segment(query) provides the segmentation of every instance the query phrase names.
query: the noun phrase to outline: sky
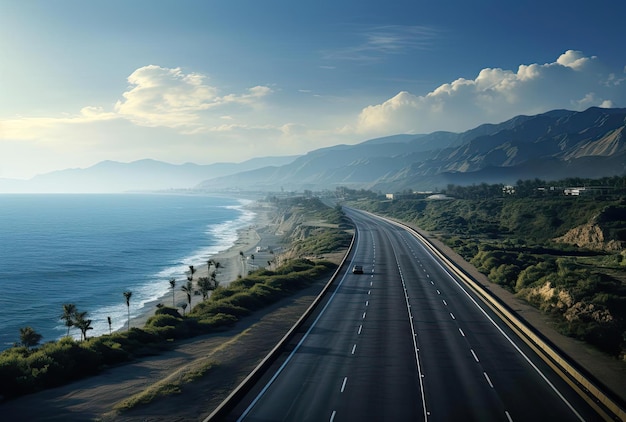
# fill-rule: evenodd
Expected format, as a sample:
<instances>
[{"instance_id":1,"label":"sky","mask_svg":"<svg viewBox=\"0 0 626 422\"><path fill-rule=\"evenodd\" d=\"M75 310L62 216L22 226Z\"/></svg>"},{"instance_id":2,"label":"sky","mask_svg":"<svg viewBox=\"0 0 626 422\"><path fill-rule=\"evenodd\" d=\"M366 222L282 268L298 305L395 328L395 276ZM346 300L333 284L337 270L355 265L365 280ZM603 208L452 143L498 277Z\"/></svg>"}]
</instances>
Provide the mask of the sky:
<instances>
[{"instance_id":1,"label":"sky","mask_svg":"<svg viewBox=\"0 0 626 422\"><path fill-rule=\"evenodd\" d=\"M337 144L353 144L378 137L402 133L428 133L440 130L459 132L487 123L498 123L520 114L532 115L555 109L583 110L589 107L626 107L626 33L623 29L626 4L623 0L570 1L448 0L318 0L309 2L289 0L108 0L104 2L69 0L0 0L0 178L28 179L38 174L69 168L85 168L105 160L128 162L148 158L176 164L189 163L241 162L255 157L294 155Z\"/></svg>"}]
</instances>

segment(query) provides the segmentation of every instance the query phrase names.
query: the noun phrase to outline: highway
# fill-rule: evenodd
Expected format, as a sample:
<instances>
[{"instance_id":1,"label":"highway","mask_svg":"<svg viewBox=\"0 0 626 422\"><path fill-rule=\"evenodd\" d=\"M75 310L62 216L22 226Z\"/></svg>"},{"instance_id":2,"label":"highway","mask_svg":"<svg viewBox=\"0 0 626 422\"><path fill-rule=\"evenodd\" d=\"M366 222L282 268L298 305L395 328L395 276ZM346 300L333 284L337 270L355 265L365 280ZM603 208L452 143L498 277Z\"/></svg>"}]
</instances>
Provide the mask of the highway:
<instances>
[{"instance_id":1,"label":"highway","mask_svg":"<svg viewBox=\"0 0 626 422\"><path fill-rule=\"evenodd\" d=\"M443 267L412 234L403 228L357 210L345 209L356 225L356 241L345 271L338 276L332 289L281 357L226 419L252 421L556 421L601 420L592 408L549 368L466 287ZM363 265L364 274L351 274L352 265Z\"/></svg>"}]
</instances>

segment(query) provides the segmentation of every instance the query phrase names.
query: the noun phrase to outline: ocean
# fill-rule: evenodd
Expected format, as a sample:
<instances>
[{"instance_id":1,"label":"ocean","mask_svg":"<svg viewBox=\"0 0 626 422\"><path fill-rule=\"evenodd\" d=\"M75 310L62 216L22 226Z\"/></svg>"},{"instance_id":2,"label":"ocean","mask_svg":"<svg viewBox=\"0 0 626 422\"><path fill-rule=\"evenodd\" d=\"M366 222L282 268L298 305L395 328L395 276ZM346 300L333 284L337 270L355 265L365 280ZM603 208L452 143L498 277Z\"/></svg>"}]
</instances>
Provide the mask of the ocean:
<instances>
[{"instance_id":1,"label":"ocean","mask_svg":"<svg viewBox=\"0 0 626 422\"><path fill-rule=\"evenodd\" d=\"M0 195L0 350L19 342L19 327L30 326L43 336L42 342L60 339L68 331L60 318L63 304L74 303L80 311L87 311L94 329L87 332L90 337L110 332L107 317L111 317L113 331L122 328L127 322L127 306L122 292L132 290L130 313L132 318L149 311L146 304L172 292L168 281L175 277L181 286L190 265L201 266L213 255L234 245L238 230L251 224L255 214L244 207L246 201L195 195L138 194L83 195L35 195ZM79 331L73 328L70 334L79 339Z\"/></svg>"}]
</instances>

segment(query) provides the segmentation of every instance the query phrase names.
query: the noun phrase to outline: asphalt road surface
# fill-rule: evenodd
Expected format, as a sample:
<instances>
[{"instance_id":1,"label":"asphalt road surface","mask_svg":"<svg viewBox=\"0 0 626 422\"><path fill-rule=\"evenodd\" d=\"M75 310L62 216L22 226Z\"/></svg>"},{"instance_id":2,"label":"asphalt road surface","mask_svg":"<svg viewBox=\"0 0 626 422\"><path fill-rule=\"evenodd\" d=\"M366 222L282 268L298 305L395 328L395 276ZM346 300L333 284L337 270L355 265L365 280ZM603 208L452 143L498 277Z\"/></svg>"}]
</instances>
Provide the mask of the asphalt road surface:
<instances>
[{"instance_id":1,"label":"asphalt road surface","mask_svg":"<svg viewBox=\"0 0 626 422\"><path fill-rule=\"evenodd\" d=\"M345 273L339 275L334 288L273 367L229 416L229 420L264 421L556 421L600 420L599 416L562 380L555 374L477 298L453 276L405 229L358 211L347 209L357 228L357 239ZM364 274L351 274L353 265L363 265Z\"/></svg>"}]
</instances>

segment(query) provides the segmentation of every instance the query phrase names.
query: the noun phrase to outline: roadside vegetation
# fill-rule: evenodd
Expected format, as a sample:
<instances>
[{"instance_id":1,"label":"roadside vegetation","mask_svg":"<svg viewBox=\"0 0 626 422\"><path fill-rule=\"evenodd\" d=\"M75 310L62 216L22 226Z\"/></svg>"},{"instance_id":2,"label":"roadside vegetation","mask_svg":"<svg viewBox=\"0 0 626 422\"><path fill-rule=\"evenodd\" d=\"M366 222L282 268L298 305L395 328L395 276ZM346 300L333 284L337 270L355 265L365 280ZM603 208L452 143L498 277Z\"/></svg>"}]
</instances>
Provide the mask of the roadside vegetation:
<instances>
[{"instance_id":1,"label":"roadside vegetation","mask_svg":"<svg viewBox=\"0 0 626 422\"><path fill-rule=\"evenodd\" d=\"M285 298L321 279L328 278L336 268L336 264L327 260L299 257L305 253L318 256L323 251L335 251L346 246L346 240L352 236L344 231L345 236L335 233L343 219L340 208L333 209L323 205L318 199L276 201L279 213L289 209L290 216L313 218L330 226L311 229L305 237L298 236L299 248L296 252L284 251L287 258L283 259L280 265L272 264L272 269L261 268L224 286L213 284L210 288L211 294L203 294L204 300L181 314L178 308L160 305L142 328L130 327L125 330L87 339L86 331L90 328L91 320L86 319L87 313L78 311L74 304L63 305L61 317L68 329L66 337L38 346L41 337L31 326L20 329L21 343L0 353L0 397L10 398L65 384L84 377L96 374L106 367L123 363L170 349L174 341L230 328L241 318ZM121 406L127 408L165 394L179 391L180 382L175 385L168 381L162 385L156 386L145 394L132 398ZM207 361L206 366L181 378L183 383L208 371L216 363ZM72 327L81 329L81 340L76 340L69 335ZM130 311L132 292L128 291L122 295L126 305ZM284 233L288 240L300 225L295 224L290 232ZM168 280L172 290L176 287L176 281Z\"/></svg>"},{"instance_id":2,"label":"roadside vegetation","mask_svg":"<svg viewBox=\"0 0 626 422\"><path fill-rule=\"evenodd\" d=\"M380 195L375 199L342 189L342 196L359 208L395 218L430 232L437 236L488 277L490 281L503 287L551 317L558 329L564 334L584 341L612 356L626 360L626 176L595 180L571 179L559 182L520 181L508 191L503 185L449 186L441 192L449 199L426 199L430 195L406 193L391 201ZM567 186L600 186L597 190L590 189L582 196L565 196L563 192Z\"/></svg>"}]
</instances>

